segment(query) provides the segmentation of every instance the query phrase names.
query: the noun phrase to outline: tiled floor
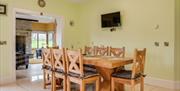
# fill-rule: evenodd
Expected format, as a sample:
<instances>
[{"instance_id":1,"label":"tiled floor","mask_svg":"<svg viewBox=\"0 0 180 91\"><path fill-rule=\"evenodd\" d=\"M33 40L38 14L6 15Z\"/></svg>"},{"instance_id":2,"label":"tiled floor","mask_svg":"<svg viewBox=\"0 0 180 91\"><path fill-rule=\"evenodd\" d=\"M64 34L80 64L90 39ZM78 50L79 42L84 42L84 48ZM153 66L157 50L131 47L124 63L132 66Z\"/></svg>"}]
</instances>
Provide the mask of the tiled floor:
<instances>
[{"instance_id":1,"label":"tiled floor","mask_svg":"<svg viewBox=\"0 0 180 91\"><path fill-rule=\"evenodd\" d=\"M0 91L50 91L50 89L43 89L43 84L42 79L43 79L41 67L41 64L33 64L32 66L31 64L28 70L26 70L22 68L22 69L17 71L17 82L13 84L11 84L5 85L0 87ZM173 91L175 90L171 90L169 89L163 88L152 86L146 84L145 87L145 91ZM126 87L126 91L130 91L127 85ZM137 85L136 89L138 89L135 91L140 91ZM92 91L92 89L88 89L88 91Z\"/></svg>"}]
</instances>

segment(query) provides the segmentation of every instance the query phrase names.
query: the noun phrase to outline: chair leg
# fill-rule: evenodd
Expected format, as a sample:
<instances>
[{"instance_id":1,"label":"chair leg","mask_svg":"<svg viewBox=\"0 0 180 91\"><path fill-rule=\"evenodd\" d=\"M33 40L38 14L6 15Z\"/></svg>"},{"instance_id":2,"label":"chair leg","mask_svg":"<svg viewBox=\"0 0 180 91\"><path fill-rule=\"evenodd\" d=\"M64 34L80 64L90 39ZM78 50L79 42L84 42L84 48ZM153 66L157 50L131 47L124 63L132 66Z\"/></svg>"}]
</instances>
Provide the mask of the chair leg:
<instances>
[{"instance_id":1,"label":"chair leg","mask_svg":"<svg viewBox=\"0 0 180 91\"><path fill-rule=\"evenodd\" d=\"M113 78L111 78L111 91L115 91L115 83Z\"/></svg>"},{"instance_id":2,"label":"chair leg","mask_svg":"<svg viewBox=\"0 0 180 91\"><path fill-rule=\"evenodd\" d=\"M85 85L84 81L81 81L80 86L80 91L85 91Z\"/></svg>"},{"instance_id":3,"label":"chair leg","mask_svg":"<svg viewBox=\"0 0 180 91\"><path fill-rule=\"evenodd\" d=\"M131 83L131 91L135 91L135 82L133 80Z\"/></svg>"},{"instance_id":4,"label":"chair leg","mask_svg":"<svg viewBox=\"0 0 180 91\"><path fill-rule=\"evenodd\" d=\"M45 86L43 86L45 90L46 88L46 73L47 72L43 71L43 81L44 79L43 85Z\"/></svg>"},{"instance_id":5,"label":"chair leg","mask_svg":"<svg viewBox=\"0 0 180 91\"><path fill-rule=\"evenodd\" d=\"M131 86L131 91L135 91L135 86L133 86L135 85Z\"/></svg>"},{"instance_id":6,"label":"chair leg","mask_svg":"<svg viewBox=\"0 0 180 91\"><path fill-rule=\"evenodd\" d=\"M140 91L144 91L144 77L141 77L141 81L140 85L141 87L140 86Z\"/></svg>"},{"instance_id":7,"label":"chair leg","mask_svg":"<svg viewBox=\"0 0 180 91\"><path fill-rule=\"evenodd\" d=\"M50 79L50 75L48 73L47 76L48 82Z\"/></svg>"},{"instance_id":8,"label":"chair leg","mask_svg":"<svg viewBox=\"0 0 180 91\"><path fill-rule=\"evenodd\" d=\"M100 77L98 77L98 79L96 81L96 91L99 91L100 79Z\"/></svg>"},{"instance_id":9,"label":"chair leg","mask_svg":"<svg viewBox=\"0 0 180 91\"><path fill-rule=\"evenodd\" d=\"M69 78L67 78L67 91L71 91L71 84Z\"/></svg>"},{"instance_id":10,"label":"chair leg","mask_svg":"<svg viewBox=\"0 0 180 91\"><path fill-rule=\"evenodd\" d=\"M64 77L63 82L63 88L64 90L62 91L67 91L67 81L66 77Z\"/></svg>"},{"instance_id":11,"label":"chair leg","mask_svg":"<svg viewBox=\"0 0 180 91\"><path fill-rule=\"evenodd\" d=\"M54 74L52 77L52 87L53 91L56 91L56 78Z\"/></svg>"}]
</instances>

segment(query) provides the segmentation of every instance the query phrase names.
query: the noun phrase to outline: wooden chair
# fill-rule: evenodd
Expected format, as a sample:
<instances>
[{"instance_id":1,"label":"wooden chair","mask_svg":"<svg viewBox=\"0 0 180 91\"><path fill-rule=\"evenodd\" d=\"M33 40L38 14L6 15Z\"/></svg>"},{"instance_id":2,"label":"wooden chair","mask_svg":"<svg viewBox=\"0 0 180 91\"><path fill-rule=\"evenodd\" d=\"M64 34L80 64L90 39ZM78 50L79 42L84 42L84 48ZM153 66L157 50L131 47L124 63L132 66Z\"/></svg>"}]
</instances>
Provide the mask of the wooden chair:
<instances>
[{"instance_id":1,"label":"wooden chair","mask_svg":"<svg viewBox=\"0 0 180 91\"><path fill-rule=\"evenodd\" d=\"M100 56L108 56L109 54L108 55L109 51L108 53L109 47L101 47L95 46L95 55Z\"/></svg>"},{"instance_id":2,"label":"wooden chair","mask_svg":"<svg viewBox=\"0 0 180 91\"><path fill-rule=\"evenodd\" d=\"M109 54L110 56L121 57L125 57L125 47L119 48L114 48L110 47L109 50Z\"/></svg>"},{"instance_id":3,"label":"wooden chair","mask_svg":"<svg viewBox=\"0 0 180 91\"><path fill-rule=\"evenodd\" d=\"M110 56L121 57L125 57L125 47L119 48L115 48L109 47L109 54ZM114 69L116 73L117 72L125 69L125 68L126 67L122 66Z\"/></svg>"},{"instance_id":4,"label":"wooden chair","mask_svg":"<svg viewBox=\"0 0 180 91\"><path fill-rule=\"evenodd\" d=\"M144 67L145 61L146 49L144 48L143 50L139 50L135 49L135 56L132 67L132 71L131 69L130 71L126 70L116 73L113 73L111 79L111 91L115 91L115 83L118 83L131 85L131 91L135 91L135 85L139 83L140 83L140 87L141 91L144 91Z\"/></svg>"},{"instance_id":5,"label":"wooden chair","mask_svg":"<svg viewBox=\"0 0 180 91\"><path fill-rule=\"evenodd\" d=\"M42 49L42 53L43 63L43 73L44 85L44 89L46 89L47 85L51 85L53 83L52 80L52 73L53 75L52 67L53 69L52 62L52 58L50 57L52 57L51 53L51 49Z\"/></svg>"},{"instance_id":6,"label":"wooden chair","mask_svg":"<svg viewBox=\"0 0 180 91\"><path fill-rule=\"evenodd\" d=\"M66 84L66 65L65 60L64 49L52 49L52 53L53 65L53 91L56 91L57 83L60 83L62 82L60 81L62 80L59 80L60 82L58 82L57 78L58 79L60 78L61 79L63 80L63 88L64 90L62 91L66 91L66 87L67 89Z\"/></svg>"},{"instance_id":7,"label":"wooden chair","mask_svg":"<svg viewBox=\"0 0 180 91\"><path fill-rule=\"evenodd\" d=\"M95 55L95 48L93 47L85 46L84 50L84 54L89 55Z\"/></svg>"},{"instance_id":8,"label":"wooden chair","mask_svg":"<svg viewBox=\"0 0 180 91\"><path fill-rule=\"evenodd\" d=\"M84 54L87 56L94 56L95 54L95 47L93 47L85 46L84 50ZM92 65L86 64L84 64L84 70L89 71L87 70L92 71L93 71L97 72L96 68Z\"/></svg>"},{"instance_id":9,"label":"wooden chair","mask_svg":"<svg viewBox=\"0 0 180 91\"><path fill-rule=\"evenodd\" d=\"M59 49L59 46L48 47L47 45L48 50L49 49Z\"/></svg>"},{"instance_id":10,"label":"wooden chair","mask_svg":"<svg viewBox=\"0 0 180 91\"><path fill-rule=\"evenodd\" d=\"M74 51L66 50L65 52L66 58L67 74L68 74L67 81L67 91L71 91L71 82L75 83L80 85L80 91L85 91L85 85L88 83L94 83L95 81L96 85L96 90L94 91L99 91L99 88L100 78L98 73L91 71L84 71L83 62L83 57L81 53L81 51Z\"/></svg>"}]
</instances>

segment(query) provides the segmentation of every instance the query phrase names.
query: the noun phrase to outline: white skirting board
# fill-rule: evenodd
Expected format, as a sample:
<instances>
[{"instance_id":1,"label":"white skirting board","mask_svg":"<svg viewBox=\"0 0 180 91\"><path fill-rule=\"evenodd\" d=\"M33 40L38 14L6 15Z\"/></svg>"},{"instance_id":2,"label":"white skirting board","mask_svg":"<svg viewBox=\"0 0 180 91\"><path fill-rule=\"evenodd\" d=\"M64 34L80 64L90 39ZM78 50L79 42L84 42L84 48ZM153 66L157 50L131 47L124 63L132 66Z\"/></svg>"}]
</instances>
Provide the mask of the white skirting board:
<instances>
[{"instance_id":1,"label":"white skirting board","mask_svg":"<svg viewBox=\"0 0 180 91\"><path fill-rule=\"evenodd\" d=\"M16 79L15 78L10 76L5 76L7 77L0 77L0 85L3 85L12 83L16 82Z\"/></svg>"},{"instance_id":2,"label":"white skirting board","mask_svg":"<svg viewBox=\"0 0 180 91\"><path fill-rule=\"evenodd\" d=\"M161 79L150 77L146 77L145 80L145 84L148 84L153 86L157 86L170 89L179 89L180 91L180 81L176 81L168 80Z\"/></svg>"}]
</instances>

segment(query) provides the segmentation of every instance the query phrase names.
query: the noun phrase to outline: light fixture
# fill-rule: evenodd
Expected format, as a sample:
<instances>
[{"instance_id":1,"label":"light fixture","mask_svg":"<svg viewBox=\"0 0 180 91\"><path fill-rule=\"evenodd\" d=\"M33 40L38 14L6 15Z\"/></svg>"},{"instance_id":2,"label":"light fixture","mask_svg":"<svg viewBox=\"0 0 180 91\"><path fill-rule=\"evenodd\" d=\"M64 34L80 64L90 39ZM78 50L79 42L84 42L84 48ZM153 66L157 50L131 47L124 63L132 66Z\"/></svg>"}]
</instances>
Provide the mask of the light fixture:
<instances>
[{"instance_id":1,"label":"light fixture","mask_svg":"<svg viewBox=\"0 0 180 91\"><path fill-rule=\"evenodd\" d=\"M38 5L43 8L44 7L46 6L46 2L43 0L38 0Z\"/></svg>"}]
</instances>

